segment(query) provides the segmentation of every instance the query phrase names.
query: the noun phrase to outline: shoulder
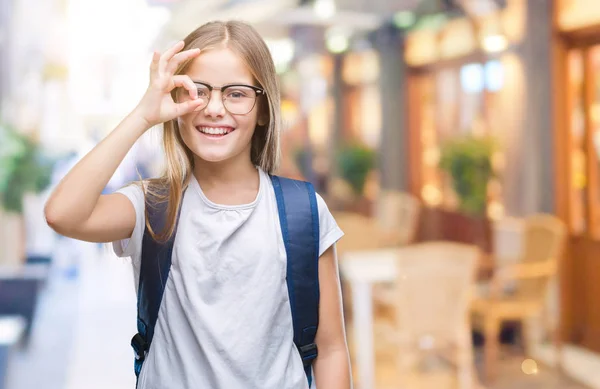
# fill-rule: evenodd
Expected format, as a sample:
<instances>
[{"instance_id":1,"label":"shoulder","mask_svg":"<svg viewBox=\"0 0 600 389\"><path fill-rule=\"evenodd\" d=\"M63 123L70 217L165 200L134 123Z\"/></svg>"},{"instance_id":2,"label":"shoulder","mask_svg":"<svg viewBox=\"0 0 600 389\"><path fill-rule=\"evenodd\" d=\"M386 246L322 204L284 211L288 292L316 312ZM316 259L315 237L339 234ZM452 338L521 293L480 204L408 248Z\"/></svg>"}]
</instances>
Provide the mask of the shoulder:
<instances>
[{"instance_id":1,"label":"shoulder","mask_svg":"<svg viewBox=\"0 0 600 389\"><path fill-rule=\"evenodd\" d=\"M327 236L333 237L333 241L339 239L343 234L336 222L324 198L319 193L315 191L315 194L318 212L320 233L323 238ZM284 180L289 180L288 182L303 184L308 183L307 181L278 176L274 175L274 177Z\"/></svg>"},{"instance_id":2,"label":"shoulder","mask_svg":"<svg viewBox=\"0 0 600 389\"><path fill-rule=\"evenodd\" d=\"M273 179L277 180L281 183L286 182L304 185L308 184L311 189L315 194L316 200L318 207L319 213L324 212L329 213L329 210L325 200L317 191L316 193L314 186L309 182L304 180L282 176L268 174L263 172L269 179L269 180L273 186Z\"/></svg>"},{"instance_id":3,"label":"shoulder","mask_svg":"<svg viewBox=\"0 0 600 389\"><path fill-rule=\"evenodd\" d=\"M338 226L323 197L319 193L315 191L316 203L317 203L319 226L319 257L330 247L344 235L343 231ZM269 175L263 172L265 176L270 178L273 177L278 178L282 181L291 180L287 182L300 184L304 184L308 181L293 179L275 175ZM274 206L277 207L276 200L273 199ZM272 182L268 185L273 189Z\"/></svg>"}]
</instances>

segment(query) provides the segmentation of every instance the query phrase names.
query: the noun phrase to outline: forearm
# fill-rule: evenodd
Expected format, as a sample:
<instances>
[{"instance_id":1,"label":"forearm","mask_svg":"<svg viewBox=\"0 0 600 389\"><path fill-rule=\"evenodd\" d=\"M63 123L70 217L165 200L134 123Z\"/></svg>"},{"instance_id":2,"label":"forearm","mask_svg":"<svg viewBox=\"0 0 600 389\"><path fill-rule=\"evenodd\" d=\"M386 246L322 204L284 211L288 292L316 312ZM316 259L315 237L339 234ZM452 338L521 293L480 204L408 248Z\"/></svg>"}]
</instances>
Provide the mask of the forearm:
<instances>
[{"instance_id":1,"label":"forearm","mask_svg":"<svg viewBox=\"0 0 600 389\"><path fill-rule=\"evenodd\" d=\"M136 141L147 129L146 123L133 113L125 118L112 132L74 166L56 187L45 206L45 213L46 219L50 225L66 227L82 223L89 218L103 190L116 170Z\"/></svg>"},{"instance_id":2,"label":"forearm","mask_svg":"<svg viewBox=\"0 0 600 389\"><path fill-rule=\"evenodd\" d=\"M318 389L352 389L352 380L350 366L349 356L347 348L341 346L334 350L323 352L319 351L319 354L314 363L315 384Z\"/></svg>"}]
</instances>

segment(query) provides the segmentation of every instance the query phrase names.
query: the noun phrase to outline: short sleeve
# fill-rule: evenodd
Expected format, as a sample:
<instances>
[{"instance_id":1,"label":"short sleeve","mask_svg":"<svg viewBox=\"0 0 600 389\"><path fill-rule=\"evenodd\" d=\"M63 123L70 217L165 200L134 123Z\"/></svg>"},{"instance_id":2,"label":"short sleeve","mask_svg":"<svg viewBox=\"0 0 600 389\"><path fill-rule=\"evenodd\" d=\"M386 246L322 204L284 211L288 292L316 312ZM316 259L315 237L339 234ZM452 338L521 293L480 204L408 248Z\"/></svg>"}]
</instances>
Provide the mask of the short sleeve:
<instances>
[{"instance_id":1,"label":"short sleeve","mask_svg":"<svg viewBox=\"0 0 600 389\"><path fill-rule=\"evenodd\" d=\"M139 260L140 256L142 242L145 225L145 215L144 194L142 188L136 184L132 184L114 192L126 196L131 202L135 208L136 220L135 226L132 234L130 238L112 242L113 250L118 257L131 257L134 262Z\"/></svg>"},{"instance_id":2,"label":"short sleeve","mask_svg":"<svg viewBox=\"0 0 600 389\"><path fill-rule=\"evenodd\" d=\"M344 234L343 232L337 224L327 205L321 196L317 193L316 193L319 218L320 241L319 244L319 257L329 248L341 238Z\"/></svg>"}]
</instances>

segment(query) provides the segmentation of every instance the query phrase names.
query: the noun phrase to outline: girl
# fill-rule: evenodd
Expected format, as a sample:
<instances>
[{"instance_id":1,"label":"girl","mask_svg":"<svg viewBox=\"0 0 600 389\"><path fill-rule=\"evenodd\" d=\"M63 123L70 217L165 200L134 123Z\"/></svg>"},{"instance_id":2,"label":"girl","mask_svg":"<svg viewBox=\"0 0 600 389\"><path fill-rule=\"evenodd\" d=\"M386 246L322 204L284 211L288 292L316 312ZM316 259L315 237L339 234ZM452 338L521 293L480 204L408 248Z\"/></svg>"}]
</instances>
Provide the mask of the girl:
<instances>
[{"instance_id":1,"label":"girl","mask_svg":"<svg viewBox=\"0 0 600 389\"><path fill-rule=\"evenodd\" d=\"M166 240L178 224L171 268L159 312L151 348L144 362L138 383L140 389L207 388L307 389L308 385L301 360L293 342L292 320L285 278L286 256L280 230L274 189L268 174L274 172L279 162L280 100L274 65L266 44L253 28L241 22L212 22L202 26L161 55L155 52L151 62L149 87L138 105L120 124L70 171L56 188L45 207L45 216L49 225L60 234L90 242L112 242L117 256L131 257L135 275L139 279L141 246L146 222L144 196L148 193L160 196L160 188L167 188L168 208L166 225L162 231L151 231L155 239ZM335 243L343 235L321 197L317 196L320 228L319 279L320 290L319 325L316 339L319 355L313 364L316 386L323 389L347 389L351 387L349 360L343 325ZM103 189L129 150L146 130L164 122L163 144L166 155L166 171L162 177L126 187L113 194L101 195Z\"/></svg>"}]
</instances>

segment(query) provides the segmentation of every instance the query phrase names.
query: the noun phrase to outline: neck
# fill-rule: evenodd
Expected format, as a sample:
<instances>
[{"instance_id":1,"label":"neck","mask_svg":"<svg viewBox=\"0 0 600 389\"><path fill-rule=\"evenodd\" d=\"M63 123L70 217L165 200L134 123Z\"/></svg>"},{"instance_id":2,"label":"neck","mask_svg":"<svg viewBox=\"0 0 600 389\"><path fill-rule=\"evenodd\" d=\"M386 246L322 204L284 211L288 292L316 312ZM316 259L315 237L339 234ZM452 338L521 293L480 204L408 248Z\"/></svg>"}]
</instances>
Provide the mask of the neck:
<instances>
[{"instance_id":1,"label":"neck","mask_svg":"<svg viewBox=\"0 0 600 389\"><path fill-rule=\"evenodd\" d=\"M222 187L234 188L239 187L255 186L258 182L258 172L256 168L252 163L249 158L235 158L231 160L219 162L208 162L196 157L194 171L194 176L203 189L208 189Z\"/></svg>"}]
</instances>

